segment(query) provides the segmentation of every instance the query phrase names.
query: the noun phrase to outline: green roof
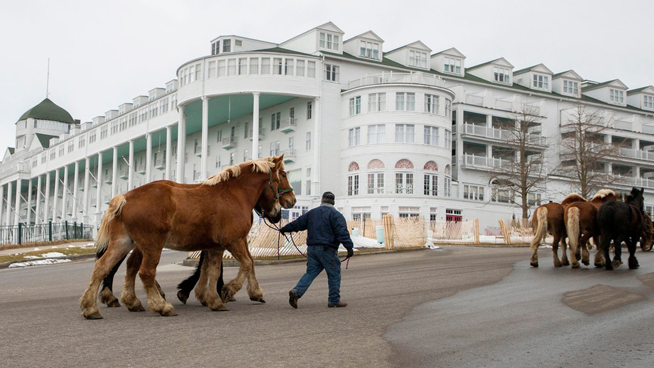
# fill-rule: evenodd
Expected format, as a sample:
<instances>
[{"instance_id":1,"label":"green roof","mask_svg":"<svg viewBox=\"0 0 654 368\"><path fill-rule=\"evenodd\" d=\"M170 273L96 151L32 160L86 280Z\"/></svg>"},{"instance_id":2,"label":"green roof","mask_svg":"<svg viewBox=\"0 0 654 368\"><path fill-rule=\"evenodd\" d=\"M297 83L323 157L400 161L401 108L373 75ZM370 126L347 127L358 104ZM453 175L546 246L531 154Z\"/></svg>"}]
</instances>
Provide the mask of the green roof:
<instances>
[{"instance_id":1,"label":"green roof","mask_svg":"<svg viewBox=\"0 0 654 368\"><path fill-rule=\"evenodd\" d=\"M53 103L50 99L46 98L43 101L26 112L18 119L19 121L24 120L30 118L37 119L48 120L67 123L74 124L75 122L71 115L65 110L59 106Z\"/></svg>"},{"instance_id":2,"label":"green roof","mask_svg":"<svg viewBox=\"0 0 654 368\"><path fill-rule=\"evenodd\" d=\"M50 140L52 138L57 138L57 136L42 134L37 133L36 136L37 138L40 142L42 147L45 148L49 148Z\"/></svg>"}]
</instances>

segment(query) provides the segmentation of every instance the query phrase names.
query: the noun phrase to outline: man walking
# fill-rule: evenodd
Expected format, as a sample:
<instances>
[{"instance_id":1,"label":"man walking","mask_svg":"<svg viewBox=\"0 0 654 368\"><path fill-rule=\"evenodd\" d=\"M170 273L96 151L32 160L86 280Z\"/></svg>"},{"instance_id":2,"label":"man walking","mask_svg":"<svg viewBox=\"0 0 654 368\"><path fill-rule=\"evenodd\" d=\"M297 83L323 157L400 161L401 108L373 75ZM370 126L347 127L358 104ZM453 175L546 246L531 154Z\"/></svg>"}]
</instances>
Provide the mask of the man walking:
<instances>
[{"instance_id":1,"label":"man walking","mask_svg":"<svg viewBox=\"0 0 654 368\"><path fill-rule=\"evenodd\" d=\"M307 290L313 281L324 269L327 273L329 290L328 307L346 307L347 303L340 301L341 263L337 253L340 243L347 249L347 258L353 256L353 245L344 216L334 208L335 198L334 194L330 192L324 192L320 206L311 210L280 229L281 234L289 232L308 230L307 243L307 268L305 273L294 288L289 291L289 303L292 307L297 309L297 302Z\"/></svg>"}]
</instances>

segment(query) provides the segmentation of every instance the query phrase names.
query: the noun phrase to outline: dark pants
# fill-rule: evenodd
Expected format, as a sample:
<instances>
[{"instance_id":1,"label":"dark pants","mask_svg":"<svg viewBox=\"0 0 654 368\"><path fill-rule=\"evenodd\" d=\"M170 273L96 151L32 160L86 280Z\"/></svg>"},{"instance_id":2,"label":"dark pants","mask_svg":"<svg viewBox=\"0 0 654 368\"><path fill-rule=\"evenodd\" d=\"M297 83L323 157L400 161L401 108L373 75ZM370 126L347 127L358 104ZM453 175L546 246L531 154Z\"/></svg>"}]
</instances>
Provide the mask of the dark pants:
<instances>
[{"instance_id":1,"label":"dark pants","mask_svg":"<svg viewBox=\"0 0 654 368\"><path fill-rule=\"evenodd\" d=\"M305 273L294 288L296 295L299 299L305 293L315 278L321 273L323 269L326 271L328 278L329 293L328 300L328 304L336 304L340 302L341 263L335 248L319 246L308 246L307 255L307 268Z\"/></svg>"}]
</instances>

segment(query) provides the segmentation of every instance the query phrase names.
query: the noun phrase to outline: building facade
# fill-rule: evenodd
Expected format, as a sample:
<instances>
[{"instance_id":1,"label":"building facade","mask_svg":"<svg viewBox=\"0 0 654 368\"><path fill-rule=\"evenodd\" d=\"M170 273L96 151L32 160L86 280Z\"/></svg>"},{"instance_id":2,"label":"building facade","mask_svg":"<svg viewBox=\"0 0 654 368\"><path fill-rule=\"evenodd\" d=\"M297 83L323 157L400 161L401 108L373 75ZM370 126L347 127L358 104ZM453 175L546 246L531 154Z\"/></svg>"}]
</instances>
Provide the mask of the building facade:
<instances>
[{"instance_id":1,"label":"building facade","mask_svg":"<svg viewBox=\"0 0 654 368\"><path fill-rule=\"evenodd\" d=\"M164 179L187 183L200 182L225 167L259 157L284 154L284 161L299 202L288 214L291 218L318 204L323 190L336 193L338 208L349 218L379 218L383 215L418 216L437 221L480 220L480 227L497 226L497 220L521 217L512 192L500 188L489 177L506 162L507 143L505 125L527 108L535 118L529 129L528 154L548 157L543 164L552 169L566 163L566 155L560 143L571 115L580 104L609 117L604 134L606 144L621 143L618 155L607 157L601 169L621 177L611 189L628 191L633 185L645 188L647 206L654 202L654 132L654 87L630 89L617 79L601 83L585 80L572 70L555 73L542 64L518 70L503 57L476 66L466 66L464 54L453 48L436 53L419 40L386 52L383 39L371 31L346 39L343 31L330 21L279 44L232 35L220 36L210 42L211 53L191 60L178 67L175 79L83 124L47 99L23 115L16 124L16 147L8 149L0 166L0 224L59 222L98 223L113 196L149 182ZM563 171L549 175L544 186L529 196L532 209L541 202L561 200L570 190L572 178Z\"/></svg>"}]
</instances>

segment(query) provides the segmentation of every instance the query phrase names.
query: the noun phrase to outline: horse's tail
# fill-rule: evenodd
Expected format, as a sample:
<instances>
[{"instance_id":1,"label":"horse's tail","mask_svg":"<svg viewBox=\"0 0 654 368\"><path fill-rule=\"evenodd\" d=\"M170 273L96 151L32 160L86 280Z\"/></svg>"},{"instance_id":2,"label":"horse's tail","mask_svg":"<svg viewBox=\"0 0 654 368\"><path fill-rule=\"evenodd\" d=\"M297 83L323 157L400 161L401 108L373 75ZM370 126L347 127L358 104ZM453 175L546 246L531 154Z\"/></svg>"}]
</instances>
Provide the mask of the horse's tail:
<instances>
[{"instance_id":1,"label":"horse's tail","mask_svg":"<svg viewBox=\"0 0 654 368\"><path fill-rule=\"evenodd\" d=\"M121 214L122 209L126 202L125 195L119 194L113 198L110 202L108 209L106 211L97 234L95 243L96 247L96 254L98 258L104 253L108 245L109 241L109 225L112 220Z\"/></svg>"},{"instance_id":2,"label":"horse's tail","mask_svg":"<svg viewBox=\"0 0 654 368\"><path fill-rule=\"evenodd\" d=\"M578 250L578 246L580 231L580 212L579 208L575 207L571 207L566 210L568 215L568 220L565 224L570 247L570 251L571 255Z\"/></svg>"},{"instance_id":3,"label":"horse's tail","mask_svg":"<svg viewBox=\"0 0 654 368\"><path fill-rule=\"evenodd\" d=\"M548 214L548 210L545 206L537 209L534 215L537 225L534 231L534 236L531 242L531 248L533 249L537 248L546 236L547 235L548 223L547 218Z\"/></svg>"}]
</instances>

